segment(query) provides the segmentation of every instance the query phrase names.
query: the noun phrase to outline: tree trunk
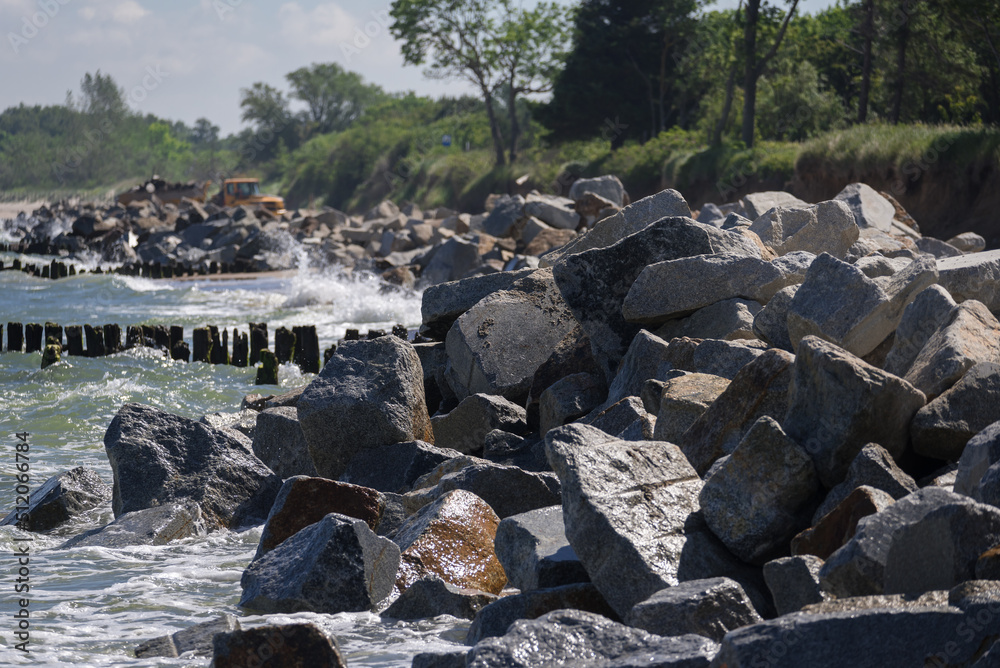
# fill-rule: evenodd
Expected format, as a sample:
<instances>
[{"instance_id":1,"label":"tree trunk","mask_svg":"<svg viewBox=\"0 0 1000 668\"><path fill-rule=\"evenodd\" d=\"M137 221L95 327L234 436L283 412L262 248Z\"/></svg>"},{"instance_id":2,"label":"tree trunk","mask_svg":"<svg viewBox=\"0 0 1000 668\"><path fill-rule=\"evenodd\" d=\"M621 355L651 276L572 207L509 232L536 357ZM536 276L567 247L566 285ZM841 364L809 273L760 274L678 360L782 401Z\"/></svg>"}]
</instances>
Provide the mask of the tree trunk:
<instances>
[{"instance_id":1,"label":"tree trunk","mask_svg":"<svg viewBox=\"0 0 1000 668\"><path fill-rule=\"evenodd\" d=\"M517 156L517 143L519 138L520 130L517 116L516 99L516 91L514 87L514 77L512 72L511 76L508 97L508 107L510 119L510 131L511 135L509 149L509 163L513 165Z\"/></svg>"},{"instance_id":2,"label":"tree trunk","mask_svg":"<svg viewBox=\"0 0 1000 668\"><path fill-rule=\"evenodd\" d=\"M863 64L861 85L859 97L857 120L858 124L866 122L868 110L872 64L872 44L874 32L874 0L865 0L865 17L863 22L862 33L864 39L863 52Z\"/></svg>"},{"instance_id":3,"label":"tree trunk","mask_svg":"<svg viewBox=\"0 0 1000 668\"><path fill-rule=\"evenodd\" d=\"M493 96L491 91L483 86L482 91L495 152L496 166L504 166L506 162L502 135L496 115L493 103Z\"/></svg>"},{"instance_id":4,"label":"tree trunk","mask_svg":"<svg viewBox=\"0 0 1000 668\"><path fill-rule=\"evenodd\" d=\"M899 40L897 45L896 74L895 86L889 120L893 124L898 124L901 114L901 107L905 83L906 51L909 34L909 19L900 27Z\"/></svg>"},{"instance_id":5,"label":"tree trunk","mask_svg":"<svg viewBox=\"0 0 1000 668\"><path fill-rule=\"evenodd\" d=\"M725 99L721 115L714 129L712 140L712 146L720 146L722 143L722 137L730 115L735 91L735 82L738 66L738 61L734 60L733 65L730 70L726 85Z\"/></svg>"},{"instance_id":6,"label":"tree trunk","mask_svg":"<svg viewBox=\"0 0 1000 668\"><path fill-rule=\"evenodd\" d=\"M742 128L741 134L744 143L748 148L752 147L754 138L756 87L758 76L758 70L756 58L756 33L761 0L748 0L744 30L744 55L745 59L744 78L744 98Z\"/></svg>"}]
</instances>

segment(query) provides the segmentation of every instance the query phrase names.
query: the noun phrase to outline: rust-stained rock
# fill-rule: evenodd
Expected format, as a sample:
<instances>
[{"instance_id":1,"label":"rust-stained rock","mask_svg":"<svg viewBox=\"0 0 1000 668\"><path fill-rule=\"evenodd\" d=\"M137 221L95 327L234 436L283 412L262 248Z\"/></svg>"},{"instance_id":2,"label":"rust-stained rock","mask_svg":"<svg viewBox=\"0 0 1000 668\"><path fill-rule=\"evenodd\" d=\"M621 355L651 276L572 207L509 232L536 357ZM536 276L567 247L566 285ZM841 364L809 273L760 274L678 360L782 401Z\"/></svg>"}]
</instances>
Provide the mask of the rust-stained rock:
<instances>
[{"instance_id":1,"label":"rust-stained rock","mask_svg":"<svg viewBox=\"0 0 1000 668\"><path fill-rule=\"evenodd\" d=\"M331 512L363 520L374 532L377 528L385 508L385 499L381 493L372 489L316 477L296 476L285 481L280 490L264 527L255 558L259 557L310 524L317 522Z\"/></svg>"},{"instance_id":2,"label":"rust-stained rock","mask_svg":"<svg viewBox=\"0 0 1000 668\"><path fill-rule=\"evenodd\" d=\"M845 544L854 536L858 523L862 518L882 511L894 502L894 498L885 492L872 487L862 486L857 488L812 527L801 532L792 539L791 547L794 555L812 554L825 560L835 551Z\"/></svg>"},{"instance_id":3,"label":"rust-stained rock","mask_svg":"<svg viewBox=\"0 0 1000 668\"><path fill-rule=\"evenodd\" d=\"M472 493L464 490L453 490L426 506L403 525L394 537L402 552L395 588L402 592L420 578L435 574L447 583L463 588L476 589L499 595L506 583L506 576L494 550L495 535L500 520L487 503Z\"/></svg>"}]
</instances>

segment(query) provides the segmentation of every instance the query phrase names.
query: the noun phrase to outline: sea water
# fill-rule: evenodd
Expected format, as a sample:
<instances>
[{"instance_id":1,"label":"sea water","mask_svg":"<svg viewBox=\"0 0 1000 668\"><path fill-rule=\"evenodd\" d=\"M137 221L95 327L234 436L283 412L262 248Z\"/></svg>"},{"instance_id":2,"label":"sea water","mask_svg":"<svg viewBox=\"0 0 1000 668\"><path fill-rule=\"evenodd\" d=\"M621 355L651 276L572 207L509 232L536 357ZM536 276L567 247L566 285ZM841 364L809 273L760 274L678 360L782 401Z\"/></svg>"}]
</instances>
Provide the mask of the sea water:
<instances>
[{"instance_id":1,"label":"sea water","mask_svg":"<svg viewBox=\"0 0 1000 668\"><path fill-rule=\"evenodd\" d=\"M83 666L208 666L209 658L135 659L133 649L144 640L169 634L227 612L237 616L244 627L307 619L334 635L349 666L409 666L413 654L461 646L469 623L446 616L414 622L391 621L369 613L313 614L250 616L238 608L241 575L255 553L261 528L239 533L222 531L161 546L57 549L68 537L113 520L110 505L93 510L48 534L35 534L0 526L0 665ZM316 325L323 350L350 329L389 329L398 322L413 328L420 322L420 293L388 286L371 275L353 276L334 267L318 269L302 264L295 276L241 281L179 281L87 274L56 280L35 278L17 271L0 271L0 322L52 322L62 325L145 324L182 325L189 345L193 328L210 325L247 332L249 322L267 322L271 339L279 326ZM279 387L255 387L253 368L171 361L159 350L139 348L102 358L63 357L60 364L41 370L41 354L0 353L0 514L5 515L15 504L15 434L28 432L32 489L53 475L81 465L93 468L110 484L113 476L102 444L106 428L123 402L140 402L195 420L209 413L238 411L243 396L253 392L271 393L304 385L313 377L288 364L279 368ZM30 654L15 650L18 599L27 595L14 590L19 569L14 549L30 536ZM7 267L19 255L0 254Z\"/></svg>"}]
</instances>

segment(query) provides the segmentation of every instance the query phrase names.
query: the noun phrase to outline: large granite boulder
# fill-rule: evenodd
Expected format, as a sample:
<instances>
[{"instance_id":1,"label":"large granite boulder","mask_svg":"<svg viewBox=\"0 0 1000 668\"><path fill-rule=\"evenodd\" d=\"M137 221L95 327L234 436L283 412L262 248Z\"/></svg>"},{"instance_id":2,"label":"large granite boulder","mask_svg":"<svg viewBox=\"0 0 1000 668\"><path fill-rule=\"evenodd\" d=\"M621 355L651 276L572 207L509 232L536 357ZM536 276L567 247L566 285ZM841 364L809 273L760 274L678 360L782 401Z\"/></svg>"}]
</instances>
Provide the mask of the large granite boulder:
<instances>
[{"instance_id":1,"label":"large granite boulder","mask_svg":"<svg viewBox=\"0 0 1000 668\"><path fill-rule=\"evenodd\" d=\"M666 638L628 627L593 613L573 610L558 610L533 620L516 622L504 637L481 640L468 654L468 668L495 668L499 666L574 666L578 668L604 668L654 665L660 668L706 668L717 651L718 645L709 639L691 634Z\"/></svg>"},{"instance_id":2,"label":"large granite boulder","mask_svg":"<svg viewBox=\"0 0 1000 668\"><path fill-rule=\"evenodd\" d=\"M532 273L533 269L498 272L480 275L431 286L424 290L421 297L421 332L428 336L443 339L456 319L485 297L493 293L509 289L518 280Z\"/></svg>"},{"instance_id":3,"label":"large granite boulder","mask_svg":"<svg viewBox=\"0 0 1000 668\"><path fill-rule=\"evenodd\" d=\"M819 572L824 562L820 558L813 555L798 555L774 560L764 565L763 570L764 577L773 599L778 616L798 611L811 604L822 602L825 596L820 587Z\"/></svg>"},{"instance_id":4,"label":"large granite boulder","mask_svg":"<svg viewBox=\"0 0 1000 668\"><path fill-rule=\"evenodd\" d=\"M185 538L205 536L207 532L201 508L197 503L189 498L123 514L107 525L88 531L61 544L60 549L83 547L98 547L121 548L139 545L162 545Z\"/></svg>"},{"instance_id":5,"label":"large granite boulder","mask_svg":"<svg viewBox=\"0 0 1000 668\"><path fill-rule=\"evenodd\" d=\"M246 666L265 665L269 668L303 668L310 666L329 668L346 668L347 664L339 650L336 640L311 623L272 624L217 634L213 640L213 654L212 667L217 668L242 668Z\"/></svg>"},{"instance_id":6,"label":"large granite boulder","mask_svg":"<svg viewBox=\"0 0 1000 668\"><path fill-rule=\"evenodd\" d=\"M306 527L272 549L251 561L240 580L243 591L239 606L263 613L291 613L307 611L331 614L372 610L391 593L400 562L400 549L393 541L375 535L364 521L337 514L329 514L321 520Z\"/></svg>"},{"instance_id":7,"label":"large granite boulder","mask_svg":"<svg viewBox=\"0 0 1000 668\"><path fill-rule=\"evenodd\" d=\"M851 463L844 480L829 491L813 516L813 524L835 508L857 488L863 486L869 486L887 493L890 497L897 500L917 490L918 486L914 479L898 466L888 451L876 443L870 443L865 445Z\"/></svg>"},{"instance_id":8,"label":"large granite boulder","mask_svg":"<svg viewBox=\"0 0 1000 668\"><path fill-rule=\"evenodd\" d=\"M928 487L908 495L881 512L864 518L859 522L855 536L827 560L820 573L823 589L838 597L902 593L916 593L949 588L975 577L975 565L980 555L1000 542L1000 509L936 487Z\"/></svg>"},{"instance_id":9,"label":"large granite boulder","mask_svg":"<svg viewBox=\"0 0 1000 668\"><path fill-rule=\"evenodd\" d=\"M973 366L982 362L1000 363L1000 323L983 303L973 300L966 300L953 309L947 322L929 337L910 367L905 379L926 394L929 400L935 398L953 385Z\"/></svg>"},{"instance_id":10,"label":"large granite boulder","mask_svg":"<svg viewBox=\"0 0 1000 668\"><path fill-rule=\"evenodd\" d=\"M709 408L724 392L732 381L710 374L688 373L664 381L657 404L657 417L654 429L654 440L678 443L683 435Z\"/></svg>"},{"instance_id":11,"label":"large granite boulder","mask_svg":"<svg viewBox=\"0 0 1000 668\"><path fill-rule=\"evenodd\" d=\"M522 405L527 397L535 372L549 357L552 351L578 324L555 286L551 270L539 270L515 283L510 289L489 295L456 320L445 339L450 363L446 378L458 399L477 393L499 395Z\"/></svg>"},{"instance_id":12,"label":"large granite boulder","mask_svg":"<svg viewBox=\"0 0 1000 668\"><path fill-rule=\"evenodd\" d=\"M437 575L446 582L461 588L476 589L497 595L506 585L506 576L494 552L494 540L499 519L490 507L473 493L462 490L455 490L445 494L416 513L393 536L401 552L400 568L396 578L396 588L401 592L418 580L429 575Z\"/></svg>"},{"instance_id":13,"label":"large granite boulder","mask_svg":"<svg viewBox=\"0 0 1000 668\"><path fill-rule=\"evenodd\" d=\"M446 582L439 577L432 575L415 581L382 613L383 617L402 620L413 620L446 615L461 619L474 619L480 610L497 600L498 596L473 589L464 589Z\"/></svg>"},{"instance_id":14,"label":"large granite boulder","mask_svg":"<svg viewBox=\"0 0 1000 668\"><path fill-rule=\"evenodd\" d=\"M787 554L789 541L796 533L807 526L818 499L819 484L813 463L808 454L781 430L780 425L771 417L760 418L750 429L730 456L708 476L698 498L705 520L709 527L731 551L746 562L761 565L772 559Z\"/></svg>"},{"instance_id":15,"label":"large granite boulder","mask_svg":"<svg viewBox=\"0 0 1000 668\"><path fill-rule=\"evenodd\" d=\"M297 414L318 474L336 480L346 469L349 463L358 453L367 449L415 439L433 442L433 434L425 403L422 366L411 344L395 336L386 336L372 340L344 342L315 379L307 386L297 404Z\"/></svg>"},{"instance_id":16,"label":"large granite boulder","mask_svg":"<svg viewBox=\"0 0 1000 668\"><path fill-rule=\"evenodd\" d=\"M801 208L789 208L782 206L771 208L754 220L749 230L758 236L764 245L780 256L795 251L805 251L818 255L825 252L839 258L844 258L859 236L860 232L850 208L842 201L832 200Z\"/></svg>"},{"instance_id":17,"label":"large granite boulder","mask_svg":"<svg viewBox=\"0 0 1000 668\"><path fill-rule=\"evenodd\" d=\"M810 335L800 342L794 365L794 382L789 393L787 413L783 422L784 431L803 446L814 460L821 482L830 488L843 480L851 463L863 446L871 442L881 444L895 459L901 456L907 443L909 422L925 402L924 394L905 381L868 364L833 344Z\"/></svg>"},{"instance_id":18,"label":"large granite boulder","mask_svg":"<svg viewBox=\"0 0 1000 668\"><path fill-rule=\"evenodd\" d=\"M632 608L625 620L630 626L663 636L679 636L692 633L719 641L731 630L763 621L740 584L728 578L719 577L709 579L688 581L662 590Z\"/></svg>"},{"instance_id":19,"label":"large granite boulder","mask_svg":"<svg viewBox=\"0 0 1000 668\"><path fill-rule=\"evenodd\" d=\"M664 442L624 442L593 427L575 424L552 430L546 435L546 453L561 482L566 536L592 580L618 614L623 616L636 604L661 589L683 581L726 575L741 581L747 570L726 550L705 525L700 515L698 497L703 483L678 447Z\"/></svg>"},{"instance_id":20,"label":"large granite boulder","mask_svg":"<svg viewBox=\"0 0 1000 668\"><path fill-rule=\"evenodd\" d=\"M365 521L372 531L378 530L386 505L386 500L383 494L375 490L317 477L296 476L285 481L276 498L263 529L255 557L260 557L306 527L321 520L329 514L334 513Z\"/></svg>"},{"instance_id":21,"label":"large granite boulder","mask_svg":"<svg viewBox=\"0 0 1000 668\"><path fill-rule=\"evenodd\" d=\"M787 317L788 334L793 347L797 347L803 337L814 335L832 342L860 357L868 355L893 333L900 322L905 308L918 294L937 280L936 264L932 258L921 256L904 269L881 283L869 278L858 268L824 253L811 264L804 281L791 301Z\"/></svg>"},{"instance_id":22,"label":"large granite boulder","mask_svg":"<svg viewBox=\"0 0 1000 668\"><path fill-rule=\"evenodd\" d=\"M941 285L959 302L974 300L981 302L991 311L1000 312L1000 250L992 250L973 254L941 259L938 263Z\"/></svg>"},{"instance_id":23,"label":"large granite boulder","mask_svg":"<svg viewBox=\"0 0 1000 668\"><path fill-rule=\"evenodd\" d=\"M495 552L507 576L509 585L522 591L527 591L589 581L589 576L566 538L562 509L560 504L510 516L500 521L495 538Z\"/></svg>"},{"instance_id":24,"label":"large granite boulder","mask_svg":"<svg viewBox=\"0 0 1000 668\"><path fill-rule=\"evenodd\" d=\"M252 453L250 439L235 431L214 429L202 423L167 413L153 407L128 402L121 407L105 433L104 443L114 477L112 507L116 518L131 512L190 498L199 504L206 526L210 529L226 527L234 529L248 524L263 522L280 487L280 479Z\"/></svg>"},{"instance_id":25,"label":"large granite boulder","mask_svg":"<svg viewBox=\"0 0 1000 668\"><path fill-rule=\"evenodd\" d=\"M112 499L112 486L103 481L98 473L92 469L81 466L50 477L38 488L27 495L30 501L26 511L13 510L0 522L0 526L16 525L23 530L35 532L47 531L88 510L98 507Z\"/></svg>"},{"instance_id":26,"label":"large granite boulder","mask_svg":"<svg viewBox=\"0 0 1000 668\"><path fill-rule=\"evenodd\" d=\"M613 378L614 370L639 329L637 324L627 322L622 314L622 305L635 280L646 266L659 262L697 255L723 253L760 258L760 250L746 236L698 223L686 217L667 217L647 226L611 245L565 256L553 269L556 283L566 302L590 339L594 355L607 379Z\"/></svg>"},{"instance_id":27,"label":"large granite boulder","mask_svg":"<svg viewBox=\"0 0 1000 668\"><path fill-rule=\"evenodd\" d=\"M956 384L918 411L910 426L913 448L917 454L943 460L956 461L960 458L967 443L971 438L991 424L1000 420L1000 365L993 363L980 363L968 370Z\"/></svg>"},{"instance_id":28,"label":"large granite boulder","mask_svg":"<svg viewBox=\"0 0 1000 668\"><path fill-rule=\"evenodd\" d=\"M901 377L905 376L930 337L951 318L956 303L949 293L939 285L932 285L917 294L913 301L904 309L902 317L895 331L892 347L888 354L883 368L890 373Z\"/></svg>"},{"instance_id":29,"label":"large granite boulder","mask_svg":"<svg viewBox=\"0 0 1000 668\"><path fill-rule=\"evenodd\" d=\"M296 407L276 407L266 409L257 414L253 440L253 452L270 468L283 479L299 475L316 476L316 470L311 458L305 436L299 424Z\"/></svg>"},{"instance_id":30,"label":"large granite boulder","mask_svg":"<svg viewBox=\"0 0 1000 668\"><path fill-rule=\"evenodd\" d=\"M462 453L476 453L482 450L487 434L495 429L499 429L513 433L523 433L527 427L525 409L500 396L478 393L467 396L453 409L445 415L432 417L431 424L434 432L435 444L439 447L452 449Z\"/></svg>"},{"instance_id":31,"label":"large granite boulder","mask_svg":"<svg viewBox=\"0 0 1000 668\"><path fill-rule=\"evenodd\" d=\"M733 452L746 433L764 415L781 421L787 411L787 396L792 377L794 355L782 350L772 348L742 368L719 395L676 441L699 475L704 475L716 460Z\"/></svg>"},{"instance_id":32,"label":"large granite boulder","mask_svg":"<svg viewBox=\"0 0 1000 668\"><path fill-rule=\"evenodd\" d=\"M874 228L886 233L890 233L895 212L895 208L892 203L871 187L863 183L853 183L846 186L834 199L844 202L849 208L854 217L856 223L860 229Z\"/></svg>"},{"instance_id":33,"label":"large granite boulder","mask_svg":"<svg viewBox=\"0 0 1000 668\"><path fill-rule=\"evenodd\" d=\"M366 449L356 454L351 460L339 481L377 490L381 492L402 493L409 491L420 477L430 472L443 462L462 456L458 451L440 448L423 441L415 440Z\"/></svg>"},{"instance_id":34,"label":"large granite boulder","mask_svg":"<svg viewBox=\"0 0 1000 668\"><path fill-rule=\"evenodd\" d=\"M967 443L959 460L954 483L954 491L979 500L979 488L982 478L988 469L1000 460L1000 422L995 422L981 431Z\"/></svg>"}]
</instances>

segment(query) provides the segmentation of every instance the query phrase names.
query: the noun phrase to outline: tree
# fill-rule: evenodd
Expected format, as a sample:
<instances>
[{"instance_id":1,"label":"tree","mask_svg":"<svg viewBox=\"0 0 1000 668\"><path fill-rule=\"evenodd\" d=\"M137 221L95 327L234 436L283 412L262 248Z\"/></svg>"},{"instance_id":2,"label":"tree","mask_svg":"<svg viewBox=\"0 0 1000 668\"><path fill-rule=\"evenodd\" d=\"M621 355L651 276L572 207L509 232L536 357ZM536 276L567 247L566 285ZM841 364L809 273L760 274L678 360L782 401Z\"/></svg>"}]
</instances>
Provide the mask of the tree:
<instances>
[{"instance_id":1,"label":"tree","mask_svg":"<svg viewBox=\"0 0 1000 668\"><path fill-rule=\"evenodd\" d=\"M292 88L291 96L307 105L306 115L309 127L308 134L320 134L344 130L368 108L385 95L379 86L365 84L359 73L346 71L337 63L314 64L309 67L303 67L285 76Z\"/></svg>"},{"instance_id":2,"label":"tree","mask_svg":"<svg viewBox=\"0 0 1000 668\"><path fill-rule=\"evenodd\" d=\"M744 101L742 125L742 139L747 147L752 147L754 138L756 95L757 82L768 63L778 51L790 21L798 4L798 0L793 0L781 26L768 52L761 58L757 58L757 31L761 8L762 0L747 0L744 29Z\"/></svg>"},{"instance_id":3,"label":"tree","mask_svg":"<svg viewBox=\"0 0 1000 668\"><path fill-rule=\"evenodd\" d=\"M242 110L241 120L253 124L258 130L267 129L275 131L287 124L291 116L289 109L289 103L282 92L270 85L262 82L256 82L249 88L240 89L241 96L240 105Z\"/></svg>"},{"instance_id":4,"label":"tree","mask_svg":"<svg viewBox=\"0 0 1000 668\"><path fill-rule=\"evenodd\" d=\"M510 123L509 158L511 163L515 162L520 131L517 109L517 98L524 95L551 92L553 82L565 59L564 38L568 31L568 13L555 3L540 2L533 10L513 9L504 19L500 27L499 44L499 64L505 85Z\"/></svg>"},{"instance_id":5,"label":"tree","mask_svg":"<svg viewBox=\"0 0 1000 668\"><path fill-rule=\"evenodd\" d=\"M550 3L530 11L515 9L511 0L488 2L484 0L394 0L390 14L394 21L390 29L394 36L403 41L402 50L405 63L416 65L428 64L424 75L434 78L462 78L474 85L484 101L497 165L506 165L504 142L493 99L502 84L510 84L508 106L515 114L517 96L540 87L538 82L553 70L552 59L557 58L556 40L561 40L558 18L562 13ZM535 60L527 61L523 52L529 52ZM516 25L524 20L530 25Z\"/></svg>"}]
</instances>

